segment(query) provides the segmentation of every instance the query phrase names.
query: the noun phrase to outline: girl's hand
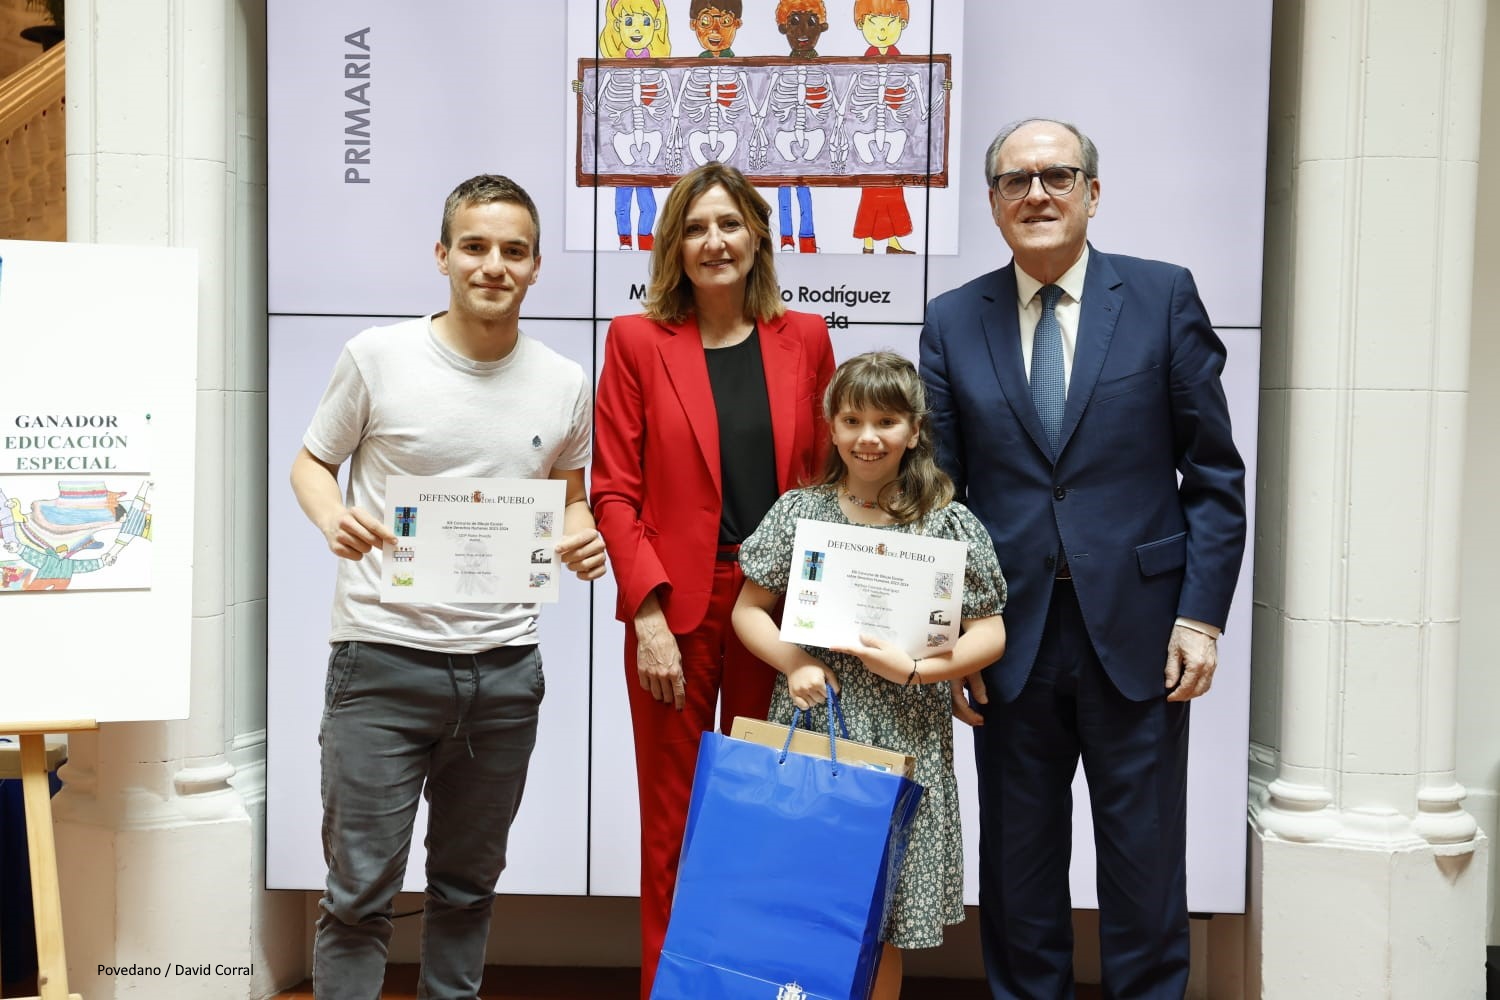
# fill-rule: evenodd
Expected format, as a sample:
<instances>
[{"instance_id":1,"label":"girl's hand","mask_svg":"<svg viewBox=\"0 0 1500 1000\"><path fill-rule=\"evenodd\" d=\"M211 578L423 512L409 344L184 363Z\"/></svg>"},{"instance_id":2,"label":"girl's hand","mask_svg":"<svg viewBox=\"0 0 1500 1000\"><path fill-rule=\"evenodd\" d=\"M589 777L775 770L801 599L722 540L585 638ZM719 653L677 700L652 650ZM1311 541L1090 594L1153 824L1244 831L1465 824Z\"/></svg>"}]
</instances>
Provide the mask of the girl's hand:
<instances>
[{"instance_id":1,"label":"girl's hand","mask_svg":"<svg viewBox=\"0 0 1500 1000\"><path fill-rule=\"evenodd\" d=\"M868 635L860 635L859 645L830 647L835 651L858 657L867 670L893 683L905 684L916 661L902 649L887 640Z\"/></svg>"},{"instance_id":2,"label":"girl's hand","mask_svg":"<svg viewBox=\"0 0 1500 1000\"><path fill-rule=\"evenodd\" d=\"M836 694L839 690L837 675L820 664L800 666L787 675L789 692L796 708L806 711L826 701L825 685L831 685Z\"/></svg>"}]
</instances>

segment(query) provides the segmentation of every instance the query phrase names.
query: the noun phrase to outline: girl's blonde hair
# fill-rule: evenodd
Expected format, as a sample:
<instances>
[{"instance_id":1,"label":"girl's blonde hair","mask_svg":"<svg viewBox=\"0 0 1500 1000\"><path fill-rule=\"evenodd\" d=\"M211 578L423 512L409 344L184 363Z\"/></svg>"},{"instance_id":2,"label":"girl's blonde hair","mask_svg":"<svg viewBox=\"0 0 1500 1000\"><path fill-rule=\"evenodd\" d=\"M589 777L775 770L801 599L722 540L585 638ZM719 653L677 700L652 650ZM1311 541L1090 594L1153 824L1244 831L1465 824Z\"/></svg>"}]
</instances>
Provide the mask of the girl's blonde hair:
<instances>
[{"instance_id":1,"label":"girl's blonde hair","mask_svg":"<svg viewBox=\"0 0 1500 1000\"><path fill-rule=\"evenodd\" d=\"M657 58L669 56L671 49L665 0L605 0L604 21L599 40L600 56L604 58L626 58L627 46L616 25L621 16L628 14L648 15L654 18L654 35L648 46L649 57Z\"/></svg>"}]
</instances>

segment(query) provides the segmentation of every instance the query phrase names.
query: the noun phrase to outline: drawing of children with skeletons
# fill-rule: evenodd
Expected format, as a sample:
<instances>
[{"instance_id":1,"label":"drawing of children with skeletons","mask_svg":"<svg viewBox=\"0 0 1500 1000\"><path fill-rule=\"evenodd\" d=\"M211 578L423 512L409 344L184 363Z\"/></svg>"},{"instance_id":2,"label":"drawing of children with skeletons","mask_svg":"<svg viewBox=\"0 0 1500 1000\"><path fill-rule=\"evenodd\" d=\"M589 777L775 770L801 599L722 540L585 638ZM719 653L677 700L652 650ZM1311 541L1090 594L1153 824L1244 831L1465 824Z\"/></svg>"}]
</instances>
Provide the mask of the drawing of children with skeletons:
<instances>
[{"instance_id":1,"label":"drawing of children with skeletons","mask_svg":"<svg viewBox=\"0 0 1500 1000\"><path fill-rule=\"evenodd\" d=\"M573 88L578 96L578 129L569 146L577 153L576 187L616 187L615 220L621 248L650 249L656 208L652 189L671 185L682 172L715 160L738 167L756 186L776 187L781 251L820 253L813 208L814 187L831 189L817 195L825 226L849 226L857 241L847 251L875 253L883 240L888 254L910 254L901 242L915 230L904 187L948 188L950 127L946 102L954 57L939 52L903 54L898 47L910 17L911 0L850 0L865 47L834 56L825 50L828 0L776 0L763 5L776 18L743 22L744 0L592 0L603 14L593 58L580 58ZM667 3L679 25L678 48L696 41L695 57L672 56L666 33ZM924 201L927 212L950 218L952 197ZM631 202L639 208L638 237L632 242ZM608 216L600 212L598 236L608 240Z\"/></svg>"},{"instance_id":2,"label":"drawing of children with skeletons","mask_svg":"<svg viewBox=\"0 0 1500 1000\"><path fill-rule=\"evenodd\" d=\"M680 123L685 116L691 124L686 124L685 147L695 167L711 161L728 162L733 156L740 140L736 124L743 113L755 114L746 71L736 67L709 65L687 69L679 91L675 117ZM694 31L703 49L699 57L706 59L733 58L732 43L742 23L742 0L693 0L689 9ZM752 165L764 161L764 147L755 148L753 138L750 153Z\"/></svg>"},{"instance_id":3,"label":"drawing of children with skeletons","mask_svg":"<svg viewBox=\"0 0 1500 1000\"><path fill-rule=\"evenodd\" d=\"M869 127L853 130L850 137L856 154L863 163L872 164L880 154L889 163L900 161L909 137L907 121L915 111L924 122L943 105L940 91L930 108L924 100L920 76L907 65L883 62L886 57L901 55L896 45L910 20L910 0L855 0L853 7L854 22L869 45L863 56L879 61L856 76L845 99L844 111ZM863 240L863 253L873 253L875 240L886 239L886 254L909 254L915 252L902 247L899 237L910 235L914 229L901 187L863 187L852 236Z\"/></svg>"},{"instance_id":4,"label":"drawing of children with skeletons","mask_svg":"<svg viewBox=\"0 0 1500 1000\"><path fill-rule=\"evenodd\" d=\"M674 126L664 131L662 115L673 107L670 77L660 69L650 66L606 73L600 82L598 100L614 132L611 143L624 164L657 163L664 150L664 138L675 134ZM603 23L598 45L601 58L650 59L671 55L665 0L605 0ZM620 250L652 250L656 200L650 186L624 186L615 190L615 212ZM594 114L594 95L582 91L580 83L574 86L583 95L586 112ZM634 248L631 239L631 212L632 198L638 211Z\"/></svg>"},{"instance_id":5,"label":"drawing of children with skeletons","mask_svg":"<svg viewBox=\"0 0 1500 1000\"><path fill-rule=\"evenodd\" d=\"M795 69L781 70L772 74L766 105L781 126L775 133L774 148L783 161L815 163L829 142L828 116L836 110L831 75L820 67L799 64ZM786 37L792 59L810 63L818 57L816 46L828 25L825 0L779 0L775 13L778 30ZM805 184L778 186L778 205L780 225L780 251L817 252L811 188ZM841 164L840 148L848 150L841 133L834 131L832 141L835 169ZM792 195L795 191L800 221L797 231L797 243L793 243Z\"/></svg>"}]
</instances>

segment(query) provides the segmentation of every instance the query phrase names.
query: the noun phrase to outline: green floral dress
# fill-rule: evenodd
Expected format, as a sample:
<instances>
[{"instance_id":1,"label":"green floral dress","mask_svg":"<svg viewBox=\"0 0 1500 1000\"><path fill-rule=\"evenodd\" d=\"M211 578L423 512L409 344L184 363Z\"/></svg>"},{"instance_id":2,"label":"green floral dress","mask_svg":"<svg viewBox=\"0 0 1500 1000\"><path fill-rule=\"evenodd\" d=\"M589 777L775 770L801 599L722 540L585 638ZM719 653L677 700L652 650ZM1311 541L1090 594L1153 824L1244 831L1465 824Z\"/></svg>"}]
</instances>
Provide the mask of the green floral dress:
<instances>
[{"instance_id":1,"label":"green floral dress","mask_svg":"<svg viewBox=\"0 0 1500 1000\"><path fill-rule=\"evenodd\" d=\"M944 926L963 921L963 857L957 785L953 767L953 729L948 681L909 687L886 680L867 670L858 658L817 647L804 647L839 675L840 703L852 739L912 755L916 759L915 778L925 788L882 939L901 949L937 947L942 943ZM796 521L805 518L847 525L834 487L823 486L791 491L780 498L739 552L745 576L773 593L785 594L791 564ZM962 600L962 618L971 619L1000 614L1006 601L1006 586L988 533L973 514L961 504L953 503L911 525L893 525L880 529L965 541L969 546ZM788 724L793 712L785 675L778 675L769 714L770 720ZM816 730L826 733L826 714L814 711L811 722Z\"/></svg>"}]
</instances>

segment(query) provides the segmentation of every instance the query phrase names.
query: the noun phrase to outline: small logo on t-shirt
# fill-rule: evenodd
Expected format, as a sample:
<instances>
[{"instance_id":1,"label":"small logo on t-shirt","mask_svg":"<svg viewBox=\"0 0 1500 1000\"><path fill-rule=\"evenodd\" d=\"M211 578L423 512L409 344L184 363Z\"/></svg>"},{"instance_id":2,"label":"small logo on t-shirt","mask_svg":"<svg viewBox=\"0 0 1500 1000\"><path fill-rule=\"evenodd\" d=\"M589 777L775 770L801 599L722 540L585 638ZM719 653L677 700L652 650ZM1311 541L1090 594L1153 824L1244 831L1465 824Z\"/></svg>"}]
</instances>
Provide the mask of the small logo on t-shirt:
<instances>
[{"instance_id":1,"label":"small logo on t-shirt","mask_svg":"<svg viewBox=\"0 0 1500 1000\"><path fill-rule=\"evenodd\" d=\"M540 448L542 444L541 437L537 435L532 438L532 446L535 448Z\"/></svg>"}]
</instances>

